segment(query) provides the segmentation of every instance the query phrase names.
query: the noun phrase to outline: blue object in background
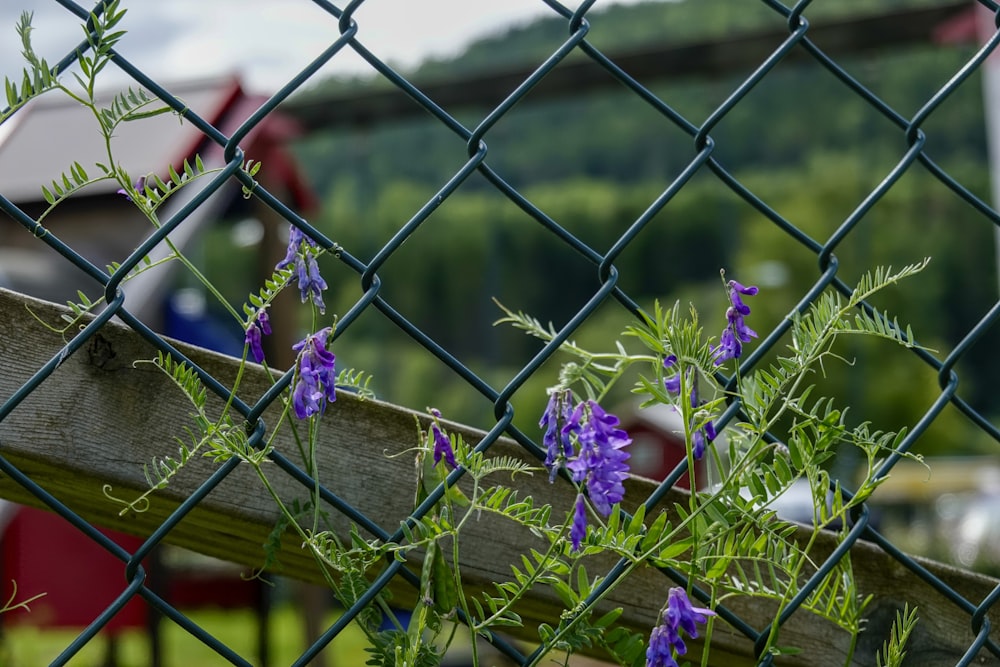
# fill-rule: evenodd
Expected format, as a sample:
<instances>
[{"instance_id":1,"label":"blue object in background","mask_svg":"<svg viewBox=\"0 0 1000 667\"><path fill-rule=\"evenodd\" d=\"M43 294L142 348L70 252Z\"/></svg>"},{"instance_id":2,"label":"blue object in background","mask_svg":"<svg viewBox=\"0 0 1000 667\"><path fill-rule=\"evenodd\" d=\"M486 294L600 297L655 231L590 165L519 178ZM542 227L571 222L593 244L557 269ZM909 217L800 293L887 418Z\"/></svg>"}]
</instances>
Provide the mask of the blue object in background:
<instances>
[{"instance_id":1,"label":"blue object in background","mask_svg":"<svg viewBox=\"0 0 1000 667\"><path fill-rule=\"evenodd\" d=\"M164 305L164 334L178 340L235 357L242 356L244 343L242 330L234 323L216 316L207 309L205 298L198 290L191 288L184 288L171 293L167 298Z\"/></svg>"}]
</instances>

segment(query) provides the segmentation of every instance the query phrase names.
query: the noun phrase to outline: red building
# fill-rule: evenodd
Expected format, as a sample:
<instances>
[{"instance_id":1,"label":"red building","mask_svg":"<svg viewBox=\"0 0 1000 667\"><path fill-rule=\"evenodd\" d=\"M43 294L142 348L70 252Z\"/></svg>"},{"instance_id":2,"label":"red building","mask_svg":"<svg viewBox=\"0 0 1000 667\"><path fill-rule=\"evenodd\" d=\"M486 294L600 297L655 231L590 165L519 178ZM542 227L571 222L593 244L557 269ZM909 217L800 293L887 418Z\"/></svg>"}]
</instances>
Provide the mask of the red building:
<instances>
[{"instance_id":1,"label":"red building","mask_svg":"<svg viewBox=\"0 0 1000 667\"><path fill-rule=\"evenodd\" d=\"M662 480L673 471L676 466L686 460L686 449L684 439L684 426L680 415L672 406L659 404L632 411L621 417L621 427L633 438L629 449L631 456L629 463L632 474L656 480ZM707 479L705 458L696 463L696 478L699 487L704 487ZM686 472L678 481L678 486L686 489L690 488L689 476Z\"/></svg>"}]
</instances>

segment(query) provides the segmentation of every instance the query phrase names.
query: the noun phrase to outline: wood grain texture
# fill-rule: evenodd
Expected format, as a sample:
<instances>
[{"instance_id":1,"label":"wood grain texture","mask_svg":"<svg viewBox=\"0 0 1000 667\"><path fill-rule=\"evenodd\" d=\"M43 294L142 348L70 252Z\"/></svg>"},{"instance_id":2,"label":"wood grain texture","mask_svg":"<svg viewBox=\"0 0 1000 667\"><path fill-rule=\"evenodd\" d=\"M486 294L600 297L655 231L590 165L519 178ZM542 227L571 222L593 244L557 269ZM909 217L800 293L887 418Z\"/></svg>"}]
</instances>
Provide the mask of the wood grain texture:
<instances>
[{"instance_id":1,"label":"wood grain texture","mask_svg":"<svg viewBox=\"0 0 1000 667\"><path fill-rule=\"evenodd\" d=\"M154 495L148 511L123 515L101 490L110 483L113 495L130 500L147 488L141 465L152 458L176 452L175 437L183 437L191 409L184 396L157 368L134 361L154 358L155 350L129 328L111 322L68 358L0 423L0 455L88 521L147 537L219 468L210 459L195 459L166 489ZM342 393L324 416L318 465L322 482L332 492L391 534L411 511L414 493L413 456L397 454L416 445L415 412ZM907 665L955 665L974 640L969 615L878 548L862 542L850 552L860 589L876 596L852 664L871 666L895 613L905 603L919 607L920 624L912 642ZM165 536L167 542L256 568L263 560L263 542L277 520L277 511L250 467L240 464ZM0 359L0 396L5 402L43 365L59 354L63 342L34 319L56 323L64 308L0 290ZM471 523L462 541L461 569L472 590L509 577L509 567L536 538L513 524L486 517ZM830 625L806 613L796 613L784 627L780 644L802 648L800 655L783 658L778 664L810 666L844 664L849 639ZM639 568L608 597L606 607L624 606L622 623L645 633L652 627L672 581L650 567ZM974 605L983 600L997 584L996 580L921 560L930 571ZM712 643L713 665L753 665L751 643L720 621ZM545 474L519 478L520 494L554 506L556 514L571 509L574 491L566 484L549 484ZM317 582L318 570L291 532L285 536L279 569L283 575ZM234 380L238 361L187 345L177 347L226 386ZM519 611L529 627L538 620L556 624L562 607L549 589L539 589ZM309 489L272 464L264 469L284 500L307 499ZM241 398L251 405L270 385L262 368L251 366L238 391ZM735 601L729 607L757 629L766 623L771 610L757 602ZM0 497L38 506L41 502L9 477L0 474ZM626 505L646 498L656 485L648 480L634 479L627 484ZM277 437L277 449L296 461L299 455L284 428ZM515 442L500 439L491 453L526 456ZM400 580L391 587L397 600L413 599L412 587ZM659 512L686 501L683 492L671 491ZM448 425L475 444L483 435L458 425ZM1000 665L993 655L981 650L974 664ZM330 508L337 529L345 531L349 522ZM264 414L266 424L276 425L278 413L273 408ZM611 562L587 563L592 576ZM693 641L689 658L697 661L700 645ZM822 548L832 548L831 540L820 540Z\"/></svg>"}]
</instances>

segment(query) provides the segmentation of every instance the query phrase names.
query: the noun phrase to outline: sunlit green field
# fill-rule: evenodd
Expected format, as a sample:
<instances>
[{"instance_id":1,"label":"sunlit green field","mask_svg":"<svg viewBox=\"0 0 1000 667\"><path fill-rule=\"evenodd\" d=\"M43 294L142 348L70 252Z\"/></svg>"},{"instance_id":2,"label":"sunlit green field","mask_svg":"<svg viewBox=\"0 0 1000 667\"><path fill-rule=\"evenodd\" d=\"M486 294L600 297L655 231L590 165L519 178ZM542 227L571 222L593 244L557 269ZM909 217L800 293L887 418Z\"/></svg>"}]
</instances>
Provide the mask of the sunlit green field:
<instances>
[{"instance_id":1,"label":"sunlit green field","mask_svg":"<svg viewBox=\"0 0 1000 667\"><path fill-rule=\"evenodd\" d=\"M79 630L43 630L33 627L21 626L4 629L0 639L0 667L43 667L52 663L79 636ZM258 620L251 610L216 610L185 611L188 617L251 665L261 665L257 651ZM268 624L270 646L268 664L272 667L288 667L298 659L307 648L301 611L295 604L284 602L271 609ZM233 664L167 618L160 625L162 667L224 667ZM322 655L324 667L362 667L370 655L365 650L367 639L355 625L350 625L328 645ZM139 628L120 633L116 653L117 667L151 667L153 658L147 630ZM99 635L74 655L67 664L73 667L105 667L108 644L106 637ZM468 645L460 638L447 656L444 664L451 667L468 665ZM608 664L581 656L572 656L568 661L562 654L553 654L551 664L567 664L573 667L595 667ZM482 664L491 667L501 667L512 664L485 646L480 649ZM328 628L337 618L337 612L331 612L325 616L322 628Z\"/></svg>"},{"instance_id":2,"label":"sunlit green field","mask_svg":"<svg viewBox=\"0 0 1000 667\"><path fill-rule=\"evenodd\" d=\"M0 667L41 667L54 661L78 635L78 630L43 630L27 627L6 628L0 643ZM202 610L185 614L252 665L259 664L257 653L257 620L252 611L232 611ZM161 623L162 667L212 667L232 664L171 621L166 619ZM285 604L273 609L269 619L270 665L290 666L306 648L301 615L290 605ZM328 665L340 667L365 664L365 638L358 629L350 627L332 641L324 655ZM146 630L136 629L123 632L120 636L117 654L119 667L149 667L152 663L150 642ZM98 636L79 651L68 663L74 667L101 667L106 656L107 642L103 636ZM336 617L332 614L325 621L332 624Z\"/></svg>"}]
</instances>

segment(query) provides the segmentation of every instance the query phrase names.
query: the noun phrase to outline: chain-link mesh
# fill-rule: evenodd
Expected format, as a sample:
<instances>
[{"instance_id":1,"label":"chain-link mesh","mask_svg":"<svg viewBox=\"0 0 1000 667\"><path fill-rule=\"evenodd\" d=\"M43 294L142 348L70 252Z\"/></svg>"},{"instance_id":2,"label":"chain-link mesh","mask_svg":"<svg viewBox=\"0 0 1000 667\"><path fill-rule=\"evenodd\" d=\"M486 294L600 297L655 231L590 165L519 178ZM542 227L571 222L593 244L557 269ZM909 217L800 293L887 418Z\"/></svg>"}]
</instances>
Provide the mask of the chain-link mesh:
<instances>
[{"instance_id":1,"label":"chain-link mesh","mask_svg":"<svg viewBox=\"0 0 1000 667\"><path fill-rule=\"evenodd\" d=\"M367 262L351 254L351 248L337 248L337 260L356 275L363 295L340 315L336 336L347 336L361 316L383 318L432 354L467 384L467 389L492 403L495 422L479 446L483 450L505 434L540 456L535 435L514 427L512 397L601 306L617 302L627 313L640 314L640 306L620 285L630 266L617 263L627 250L642 241L644 232L696 176L711 178L814 256L818 270L814 283L798 285L796 310L803 311L825 290L852 291L839 271L837 247L863 227L867 214L912 170L924 168L977 215L975 224L991 227L1000 221L998 213L931 158L924 128L951 96L979 73L1000 39L1000 31L987 35L984 45L913 113L897 110L811 40L808 1L789 7L772 0L762 2L787 29L787 34L706 117L691 118L677 111L671 99L659 96L588 41L595 0L585 1L575 11L551 0L543 0L552 15L565 20L566 38L496 106L470 124L461 121L363 45L365 0L342 6L317 0L339 35L326 50L249 116L235 131L225 133L197 114L181 99L129 61L129 53L115 53L114 63L138 85L164 101L222 151L225 165L208 186L137 247L109 274L1 195L0 208L79 270L79 281L99 283L105 291L108 306L0 407L0 420L5 419L71 355L77 354L113 317L125 323L160 350L185 358L137 316L121 288L122 279L180 227L214 192L235 179L252 190L252 196L327 248L335 242L241 169L246 158L240 146L252 132L326 65L350 50L360 55L384 81L399 89L465 146L464 163L438 189ZM477 174L560 244L593 267L599 281L588 301L559 328L558 334L506 382L491 383L402 313L406 304L395 303L379 272L473 174ZM589 59L654 112L660 122L689 136L690 145L684 166L610 247L592 247L522 194L488 161L491 133L518 104L532 103L532 90L570 56ZM812 59L822 73L839 83L842 95L858 99L880 118L879 125L898 135L900 150L892 166L857 201L832 232L814 239L738 178L718 156L722 148L715 136L728 117L791 54ZM8 461L0 457L0 469L73 526L124 563L127 583L115 601L67 647L56 663L67 663L113 619L128 601L138 596L231 662L242 666L250 663L150 590L141 562L200 501L237 467L234 459L221 467L136 551L122 549ZM962 396L955 365L990 331L1000 313L1000 301L964 331L959 343L937 354L918 348L906 363L925 365L937 375L940 392L879 473L884 476L949 406L956 408L995 444L1000 438L997 427ZM845 546L862 538L875 543L949 602L952 614L966 618L974 638L960 664L972 664L989 653L1000 658L1000 647L990 639L987 615L1000 592L1000 587L984 599L966 599L874 530L862 512ZM408 574L402 563L394 563L374 583L373 588L311 647L296 664L304 664L333 639L391 578ZM761 337L760 345L742 361L742 372L749 372L786 336L791 322L786 319ZM255 405L234 397L235 407L252 425L291 380L289 373ZM769 630L757 619L743 619L722 608L719 614L761 647ZM60 72L70 68L87 43L67 45L67 55L55 66ZM650 502L655 503L687 470L683 464L668 475ZM222 398L230 399L225 385L199 368L204 383ZM355 515L375 537L389 539L396 527L376 525ZM520 665L532 657L500 641L500 648ZM86 22L90 11L66 0L57 3ZM837 550L819 569L820 575L830 571L845 551ZM295 464L274 453L280 468L304 477ZM735 418L741 405L732 403L721 421ZM561 289L557 280L539 283L538 290ZM982 8L996 14L997 4L981 0ZM258 427L250 441L259 444L265 434ZM786 621L798 606L793 604L781 618ZM992 274L976 265L965 270ZM446 274L443 280L462 280Z\"/></svg>"}]
</instances>

